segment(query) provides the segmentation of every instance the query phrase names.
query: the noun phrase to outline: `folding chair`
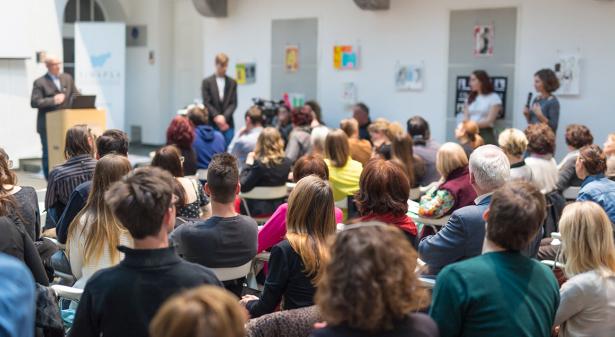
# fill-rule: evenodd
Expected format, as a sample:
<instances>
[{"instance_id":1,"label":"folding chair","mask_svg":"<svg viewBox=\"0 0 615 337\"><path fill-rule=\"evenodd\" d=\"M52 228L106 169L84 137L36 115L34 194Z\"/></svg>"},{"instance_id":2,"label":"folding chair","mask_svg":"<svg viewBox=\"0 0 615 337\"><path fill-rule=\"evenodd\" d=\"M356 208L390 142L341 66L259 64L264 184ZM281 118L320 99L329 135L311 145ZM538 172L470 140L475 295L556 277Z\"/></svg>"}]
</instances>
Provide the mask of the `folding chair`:
<instances>
[{"instance_id":1,"label":"folding chair","mask_svg":"<svg viewBox=\"0 0 615 337\"><path fill-rule=\"evenodd\" d=\"M247 276L251 272L252 260L240 266L225 268L210 268L216 275L221 282L239 279Z\"/></svg>"},{"instance_id":2,"label":"folding chair","mask_svg":"<svg viewBox=\"0 0 615 337\"><path fill-rule=\"evenodd\" d=\"M252 217L258 224L264 224L269 220L270 216L252 216L248 207L247 200L273 200L285 198L288 194L288 190L286 185L281 186L267 187L262 186L253 188L250 192L240 193L239 196L248 216Z\"/></svg>"}]
</instances>

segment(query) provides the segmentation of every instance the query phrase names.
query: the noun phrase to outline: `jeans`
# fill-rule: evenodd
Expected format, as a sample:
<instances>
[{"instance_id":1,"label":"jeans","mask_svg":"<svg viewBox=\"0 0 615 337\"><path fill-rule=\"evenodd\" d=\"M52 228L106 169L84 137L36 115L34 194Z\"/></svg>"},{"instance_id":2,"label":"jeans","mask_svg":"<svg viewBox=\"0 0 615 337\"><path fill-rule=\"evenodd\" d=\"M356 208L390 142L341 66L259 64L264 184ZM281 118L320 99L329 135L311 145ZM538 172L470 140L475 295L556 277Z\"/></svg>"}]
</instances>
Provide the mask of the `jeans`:
<instances>
[{"instance_id":1,"label":"jeans","mask_svg":"<svg viewBox=\"0 0 615 337\"><path fill-rule=\"evenodd\" d=\"M39 135L41 140L42 150L42 168L44 176L47 181L49 173L48 154L48 147L47 136L46 127L39 131Z\"/></svg>"}]
</instances>

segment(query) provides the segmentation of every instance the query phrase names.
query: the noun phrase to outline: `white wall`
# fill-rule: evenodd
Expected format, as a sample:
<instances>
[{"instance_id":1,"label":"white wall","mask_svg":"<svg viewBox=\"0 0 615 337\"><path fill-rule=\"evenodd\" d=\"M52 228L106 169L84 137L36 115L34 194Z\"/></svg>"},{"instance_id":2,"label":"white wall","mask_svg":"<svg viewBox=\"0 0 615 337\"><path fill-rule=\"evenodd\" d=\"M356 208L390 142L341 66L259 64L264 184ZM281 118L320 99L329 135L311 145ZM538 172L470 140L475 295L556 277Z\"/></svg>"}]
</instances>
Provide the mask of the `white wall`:
<instances>
[{"instance_id":1,"label":"white wall","mask_svg":"<svg viewBox=\"0 0 615 337\"><path fill-rule=\"evenodd\" d=\"M255 60L257 64L257 84L239 87L239 107L235 115L236 122L241 125L243 113L251 103L251 97L270 95L271 19L317 17L319 21L319 42L318 99L322 104L326 122L334 127L340 119L349 115L341 101L342 83L352 81L357 85L359 98L371 107L374 117L385 117L403 122L413 115L422 115L431 122L433 137L441 141L446 140L445 123L447 93L447 73L449 14L454 9L507 7L519 7L517 59L517 86L515 90L515 126L525 128L525 122L520 112L532 84L532 75L537 69L553 66L558 51L574 52L579 48L584 59L582 66L582 95L575 98L561 97L562 111L558 136L558 154L560 158L565 151L563 137L566 123L586 123L593 131L597 140L601 143L609 131L615 131L615 123L604 123L613 112L607 90L612 90L611 79L615 77L615 68L610 65L615 57L615 45L606 41L615 32L615 2L588 0L392 0L390 10L377 12L360 10L351 0L338 1L322 0L303 1L299 0L229 0L229 16L225 18L204 18L204 76L213 73L214 55L218 52L225 52L231 56L230 71L234 70L234 62L238 60ZM424 62L426 74L425 89L420 92L395 92L393 81L393 69L397 61L404 63ZM332 46L337 43L361 43L361 70L339 72L332 68Z\"/></svg>"}]
</instances>

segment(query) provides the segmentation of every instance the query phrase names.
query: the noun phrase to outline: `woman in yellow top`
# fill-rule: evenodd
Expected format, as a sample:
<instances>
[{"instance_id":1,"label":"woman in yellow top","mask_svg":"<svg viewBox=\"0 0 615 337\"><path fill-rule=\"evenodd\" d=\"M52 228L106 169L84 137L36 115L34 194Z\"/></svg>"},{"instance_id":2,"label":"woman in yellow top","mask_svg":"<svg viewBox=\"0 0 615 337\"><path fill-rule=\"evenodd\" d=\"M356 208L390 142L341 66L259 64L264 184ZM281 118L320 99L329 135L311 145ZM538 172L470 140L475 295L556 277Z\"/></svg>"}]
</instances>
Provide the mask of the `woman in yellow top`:
<instances>
[{"instance_id":1,"label":"woman in yellow top","mask_svg":"<svg viewBox=\"0 0 615 337\"><path fill-rule=\"evenodd\" d=\"M350 154L348 137L343 130L337 129L328 134L325 141L325 161L329 170L329 179L333 192L334 199L337 206L343 209L346 214L347 205L341 205L345 200L359 190L359 180L363 167L361 163L351 159Z\"/></svg>"}]
</instances>

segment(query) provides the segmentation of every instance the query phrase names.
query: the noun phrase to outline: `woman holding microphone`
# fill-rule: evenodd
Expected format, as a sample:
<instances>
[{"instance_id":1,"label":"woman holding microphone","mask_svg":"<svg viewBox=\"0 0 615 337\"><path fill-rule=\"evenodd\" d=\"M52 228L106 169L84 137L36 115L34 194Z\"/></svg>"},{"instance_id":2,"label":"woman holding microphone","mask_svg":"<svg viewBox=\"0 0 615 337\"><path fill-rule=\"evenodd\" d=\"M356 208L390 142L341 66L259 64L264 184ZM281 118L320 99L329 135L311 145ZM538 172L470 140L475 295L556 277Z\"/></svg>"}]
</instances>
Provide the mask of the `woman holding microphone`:
<instances>
[{"instance_id":1,"label":"woman holding microphone","mask_svg":"<svg viewBox=\"0 0 615 337\"><path fill-rule=\"evenodd\" d=\"M496 144L495 134L493 126L502 109L502 102L498 94L495 93L493 85L487 73L482 70L476 70L470 76L470 84L471 92L466 101L464 109L464 121L470 120L476 122L480 129L479 133L486 144Z\"/></svg>"},{"instance_id":2,"label":"woman holding microphone","mask_svg":"<svg viewBox=\"0 0 615 337\"><path fill-rule=\"evenodd\" d=\"M556 133L558 125L560 109L559 101L553 94L560 86L559 81L554 71L550 69L542 69L534 74L534 88L538 94L530 105L531 97L531 93L528 99L528 104L524 109L523 113L527 120L528 124L536 124L540 123L547 124L550 126L554 133Z\"/></svg>"}]
</instances>

